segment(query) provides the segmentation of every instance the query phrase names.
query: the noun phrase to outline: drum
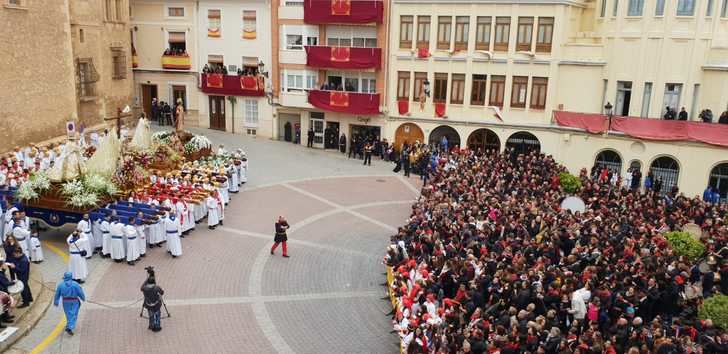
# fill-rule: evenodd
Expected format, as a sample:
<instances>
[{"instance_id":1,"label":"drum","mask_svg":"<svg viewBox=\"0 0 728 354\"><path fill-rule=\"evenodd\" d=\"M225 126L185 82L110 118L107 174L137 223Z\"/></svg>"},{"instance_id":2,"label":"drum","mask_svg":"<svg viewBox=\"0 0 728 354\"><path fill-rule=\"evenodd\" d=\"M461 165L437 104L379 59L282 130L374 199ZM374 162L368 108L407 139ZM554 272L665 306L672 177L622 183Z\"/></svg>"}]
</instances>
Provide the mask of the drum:
<instances>
[{"instance_id":1,"label":"drum","mask_svg":"<svg viewBox=\"0 0 728 354\"><path fill-rule=\"evenodd\" d=\"M16 281L14 284L8 287L8 293L11 294L17 294L21 293L24 289L24 283L20 281Z\"/></svg>"}]
</instances>

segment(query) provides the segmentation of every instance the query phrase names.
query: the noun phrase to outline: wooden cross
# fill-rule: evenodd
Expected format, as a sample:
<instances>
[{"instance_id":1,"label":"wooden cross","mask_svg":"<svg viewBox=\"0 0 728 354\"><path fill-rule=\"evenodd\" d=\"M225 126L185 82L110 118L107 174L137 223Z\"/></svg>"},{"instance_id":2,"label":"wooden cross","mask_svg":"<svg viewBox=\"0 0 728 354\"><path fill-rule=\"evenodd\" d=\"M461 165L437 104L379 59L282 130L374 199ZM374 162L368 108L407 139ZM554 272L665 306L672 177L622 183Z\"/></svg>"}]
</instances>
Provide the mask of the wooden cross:
<instances>
[{"instance_id":1,"label":"wooden cross","mask_svg":"<svg viewBox=\"0 0 728 354\"><path fill-rule=\"evenodd\" d=\"M126 113L122 114L122 110L121 108L117 108L117 113L116 117L108 117L104 118L105 121L116 120L116 124L117 138L121 139L121 119L132 115L131 113Z\"/></svg>"}]
</instances>

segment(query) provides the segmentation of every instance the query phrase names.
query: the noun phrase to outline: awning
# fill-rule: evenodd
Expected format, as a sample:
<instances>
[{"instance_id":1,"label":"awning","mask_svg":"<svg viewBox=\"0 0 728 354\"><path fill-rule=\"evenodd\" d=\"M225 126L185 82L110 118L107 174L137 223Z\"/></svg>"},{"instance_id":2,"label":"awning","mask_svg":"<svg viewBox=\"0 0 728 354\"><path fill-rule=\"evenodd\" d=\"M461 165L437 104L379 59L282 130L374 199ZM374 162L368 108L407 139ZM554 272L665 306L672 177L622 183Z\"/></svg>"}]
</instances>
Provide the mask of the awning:
<instances>
[{"instance_id":1,"label":"awning","mask_svg":"<svg viewBox=\"0 0 728 354\"><path fill-rule=\"evenodd\" d=\"M169 32L169 38L168 42L171 43L185 43L185 32Z\"/></svg>"}]
</instances>

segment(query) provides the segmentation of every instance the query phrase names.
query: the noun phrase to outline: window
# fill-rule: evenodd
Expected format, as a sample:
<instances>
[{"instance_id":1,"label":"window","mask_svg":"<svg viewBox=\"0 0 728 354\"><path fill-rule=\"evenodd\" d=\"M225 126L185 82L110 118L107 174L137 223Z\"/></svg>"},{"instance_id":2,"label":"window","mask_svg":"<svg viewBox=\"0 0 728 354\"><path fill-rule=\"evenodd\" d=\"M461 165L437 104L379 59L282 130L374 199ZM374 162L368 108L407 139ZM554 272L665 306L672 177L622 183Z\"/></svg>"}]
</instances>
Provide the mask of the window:
<instances>
[{"instance_id":1,"label":"window","mask_svg":"<svg viewBox=\"0 0 728 354\"><path fill-rule=\"evenodd\" d=\"M722 0L721 12L720 16L721 18L725 18L728 17L728 0Z\"/></svg>"},{"instance_id":2,"label":"window","mask_svg":"<svg viewBox=\"0 0 728 354\"><path fill-rule=\"evenodd\" d=\"M695 0L678 0L677 9L677 16L693 16L694 14L695 4Z\"/></svg>"},{"instance_id":3,"label":"window","mask_svg":"<svg viewBox=\"0 0 728 354\"><path fill-rule=\"evenodd\" d=\"M453 104L463 104L464 100L465 80L465 74L452 74L452 85L450 103Z\"/></svg>"},{"instance_id":4,"label":"window","mask_svg":"<svg viewBox=\"0 0 728 354\"><path fill-rule=\"evenodd\" d=\"M491 76L491 81L489 99L489 105L493 106L502 107L504 102L505 82L505 76Z\"/></svg>"},{"instance_id":5,"label":"window","mask_svg":"<svg viewBox=\"0 0 728 354\"><path fill-rule=\"evenodd\" d=\"M251 57L243 56L242 59L242 69L244 74L251 75L257 74L258 70L258 65L259 61L258 57Z\"/></svg>"},{"instance_id":6,"label":"window","mask_svg":"<svg viewBox=\"0 0 728 354\"><path fill-rule=\"evenodd\" d=\"M168 17L183 17L185 16L184 11L184 7L169 7L168 10Z\"/></svg>"},{"instance_id":7,"label":"window","mask_svg":"<svg viewBox=\"0 0 728 354\"><path fill-rule=\"evenodd\" d=\"M510 17L497 17L495 27L494 50L497 51L508 51L509 41Z\"/></svg>"},{"instance_id":8,"label":"window","mask_svg":"<svg viewBox=\"0 0 728 354\"><path fill-rule=\"evenodd\" d=\"M446 73L435 73L435 79L434 92L433 96L434 98L434 102L438 103L442 103L446 102L447 98L448 74Z\"/></svg>"},{"instance_id":9,"label":"window","mask_svg":"<svg viewBox=\"0 0 728 354\"><path fill-rule=\"evenodd\" d=\"M662 111L663 117L666 112L666 107L670 107L675 113L679 111L680 100L681 98L682 84L667 83L665 86L664 98Z\"/></svg>"},{"instance_id":10,"label":"window","mask_svg":"<svg viewBox=\"0 0 728 354\"><path fill-rule=\"evenodd\" d=\"M487 79L487 75L480 75L474 74L472 77L472 83L470 104L473 105L481 105L481 106L485 104L485 100Z\"/></svg>"},{"instance_id":11,"label":"window","mask_svg":"<svg viewBox=\"0 0 728 354\"><path fill-rule=\"evenodd\" d=\"M113 21L114 17L113 14L114 6L112 0L106 0L105 3L105 20L108 21Z\"/></svg>"},{"instance_id":12,"label":"window","mask_svg":"<svg viewBox=\"0 0 728 354\"><path fill-rule=\"evenodd\" d=\"M602 18L606 16L606 14L607 0L601 0L600 15Z\"/></svg>"},{"instance_id":13,"label":"window","mask_svg":"<svg viewBox=\"0 0 728 354\"><path fill-rule=\"evenodd\" d=\"M208 55L208 63L209 67L213 70L222 69L224 68L224 59L223 55Z\"/></svg>"},{"instance_id":14,"label":"window","mask_svg":"<svg viewBox=\"0 0 728 354\"><path fill-rule=\"evenodd\" d=\"M253 99L246 99L244 105L245 109L244 113L245 121L245 126L249 126L256 127L258 124L258 101Z\"/></svg>"},{"instance_id":15,"label":"window","mask_svg":"<svg viewBox=\"0 0 728 354\"><path fill-rule=\"evenodd\" d=\"M285 2L285 6L293 6L302 7L304 2L301 0L286 0Z\"/></svg>"},{"instance_id":16,"label":"window","mask_svg":"<svg viewBox=\"0 0 728 354\"><path fill-rule=\"evenodd\" d=\"M119 48L111 48L112 54L112 78L117 80L126 78L127 73L126 62L126 58L123 49Z\"/></svg>"},{"instance_id":17,"label":"window","mask_svg":"<svg viewBox=\"0 0 728 354\"><path fill-rule=\"evenodd\" d=\"M317 72L313 71L295 70L284 69L282 75L282 83L281 88L283 92L302 92L305 90L316 89L318 79Z\"/></svg>"},{"instance_id":18,"label":"window","mask_svg":"<svg viewBox=\"0 0 728 354\"><path fill-rule=\"evenodd\" d=\"M532 88L531 93L530 108L535 109L544 109L546 105L548 78L538 77L532 77Z\"/></svg>"},{"instance_id":19,"label":"window","mask_svg":"<svg viewBox=\"0 0 728 354\"><path fill-rule=\"evenodd\" d=\"M644 2L644 0L629 0L628 9L628 16L642 16L643 12Z\"/></svg>"},{"instance_id":20,"label":"window","mask_svg":"<svg viewBox=\"0 0 728 354\"><path fill-rule=\"evenodd\" d=\"M707 0L706 11L706 17L710 17L713 15L714 1L712 0Z\"/></svg>"},{"instance_id":21,"label":"window","mask_svg":"<svg viewBox=\"0 0 728 354\"><path fill-rule=\"evenodd\" d=\"M376 93L376 79L372 78L362 78L361 81L361 87L359 91L360 92L365 93L369 93L371 94Z\"/></svg>"},{"instance_id":22,"label":"window","mask_svg":"<svg viewBox=\"0 0 728 354\"><path fill-rule=\"evenodd\" d=\"M469 26L470 18L467 16L456 16L455 37L455 50L467 50L468 44L469 30Z\"/></svg>"},{"instance_id":23,"label":"window","mask_svg":"<svg viewBox=\"0 0 728 354\"><path fill-rule=\"evenodd\" d=\"M438 16L438 34L437 49L450 50L451 33L452 17L446 16Z\"/></svg>"},{"instance_id":24,"label":"window","mask_svg":"<svg viewBox=\"0 0 728 354\"><path fill-rule=\"evenodd\" d=\"M208 37L216 38L221 36L221 10L217 9L209 9L208 12Z\"/></svg>"},{"instance_id":25,"label":"window","mask_svg":"<svg viewBox=\"0 0 728 354\"><path fill-rule=\"evenodd\" d=\"M518 27L517 50L520 51L531 51L532 35L534 19L531 17L519 17L518 22Z\"/></svg>"},{"instance_id":26,"label":"window","mask_svg":"<svg viewBox=\"0 0 728 354\"><path fill-rule=\"evenodd\" d=\"M554 18L545 17L543 18L538 18L538 28L536 46L536 52L545 53L551 52L554 22Z\"/></svg>"},{"instance_id":27,"label":"window","mask_svg":"<svg viewBox=\"0 0 728 354\"><path fill-rule=\"evenodd\" d=\"M85 39L84 29L80 28L79 31L79 41L80 43L84 43Z\"/></svg>"},{"instance_id":28,"label":"window","mask_svg":"<svg viewBox=\"0 0 728 354\"><path fill-rule=\"evenodd\" d=\"M99 79L98 73L96 71L93 64L92 58L79 58L77 61L77 76L79 96L82 98L88 98L96 96L95 89L95 84Z\"/></svg>"},{"instance_id":29,"label":"window","mask_svg":"<svg viewBox=\"0 0 728 354\"><path fill-rule=\"evenodd\" d=\"M526 103L527 89L528 81L528 77L522 76L514 76L513 79L512 86L511 107L520 108L525 108Z\"/></svg>"},{"instance_id":30,"label":"window","mask_svg":"<svg viewBox=\"0 0 728 354\"><path fill-rule=\"evenodd\" d=\"M412 45L412 34L413 20L413 16L400 16L400 49L411 49Z\"/></svg>"},{"instance_id":31,"label":"window","mask_svg":"<svg viewBox=\"0 0 728 354\"><path fill-rule=\"evenodd\" d=\"M652 90L652 83L650 82L645 82L642 103L641 114L640 116L644 118L648 117L649 113L650 105Z\"/></svg>"},{"instance_id":32,"label":"window","mask_svg":"<svg viewBox=\"0 0 728 354\"><path fill-rule=\"evenodd\" d=\"M475 49L488 51L490 48L490 41L491 27L492 21L491 17L478 16L476 22L476 38Z\"/></svg>"},{"instance_id":33,"label":"window","mask_svg":"<svg viewBox=\"0 0 728 354\"><path fill-rule=\"evenodd\" d=\"M22 4L21 0L8 0L7 3L8 5L15 6L22 6Z\"/></svg>"},{"instance_id":34,"label":"window","mask_svg":"<svg viewBox=\"0 0 728 354\"><path fill-rule=\"evenodd\" d=\"M397 95L397 99L402 100L409 101L410 81L411 76L410 72L398 71Z\"/></svg>"},{"instance_id":35,"label":"window","mask_svg":"<svg viewBox=\"0 0 728 354\"><path fill-rule=\"evenodd\" d=\"M327 37L326 41L328 46L372 48L377 47L377 42L375 29L372 27L363 27L359 28L346 26L328 26L326 31Z\"/></svg>"},{"instance_id":36,"label":"window","mask_svg":"<svg viewBox=\"0 0 728 354\"><path fill-rule=\"evenodd\" d=\"M242 39L255 39L257 36L257 26L256 11L252 10L244 10L242 16L243 27L242 30Z\"/></svg>"},{"instance_id":37,"label":"window","mask_svg":"<svg viewBox=\"0 0 728 354\"><path fill-rule=\"evenodd\" d=\"M417 38L416 47L419 48L429 49L430 29L430 24L431 20L430 16L417 16Z\"/></svg>"},{"instance_id":38,"label":"window","mask_svg":"<svg viewBox=\"0 0 728 354\"><path fill-rule=\"evenodd\" d=\"M655 15L655 16L659 17L664 16L665 4L665 0L656 0Z\"/></svg>"},{"instance_id":39,"label":"window","mask_svg":"<svg viewBox=\"0 0 728 354\"><path fill-rule=\"evenodd\" d=\"M615 17L618 15L619 1L620 0L614 0L613 11L612 16Z\"/></svg>"},{"instance_id":40,"label":"window","mask_svg":"<svg viewBox=\"0 0 728 354\"><path fill-rule=\"evenodd\" d=\"M115 0L115 19L118 21L123 21L125 20L124 11L123 0Z\"/></svg>"},{"instance_id":41,"label":"window","mask_svg":"<svg viewBox=\"0 0 728 354\"><path fill-rule=\"evenodd\" d=\"M285 48L288 50L303 50L303 45L318 45L318 26L289 25L285 25L283 29L285 33Z\"/></svg>"},{"instance_id":42,"label":"window","mask_svg":"<svg viewBox=\"0 0 728 354\"><path fill-rule=\"evenodd\" d=\"M427 81L427 73L423 72L415 72L414 79L414 98L415 100L419 100L425 95L424 88L424 82Z\"/></svg>"},{"instance_id":43,"label":"window","mask_svg":"<svg viewBox=\"0 0 728 354\"><path fill-rule=\"evenodd\" d=\"M186 45L185 32L168 32L168 39L169 49L177 52L184 53L186 50Z\"/></svg>"}]
</instances>

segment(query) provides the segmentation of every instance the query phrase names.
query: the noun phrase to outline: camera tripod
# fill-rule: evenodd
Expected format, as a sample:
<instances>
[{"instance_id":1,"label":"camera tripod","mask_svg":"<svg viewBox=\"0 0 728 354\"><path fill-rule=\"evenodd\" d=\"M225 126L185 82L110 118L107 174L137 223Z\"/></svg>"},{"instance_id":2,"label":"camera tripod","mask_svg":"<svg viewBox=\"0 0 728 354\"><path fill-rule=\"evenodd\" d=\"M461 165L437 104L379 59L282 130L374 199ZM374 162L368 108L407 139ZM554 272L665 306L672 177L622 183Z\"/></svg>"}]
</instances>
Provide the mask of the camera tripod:
<instances>
[{"instance_id":1,"label":"camera tripod","mask_svg":"<svg viewBox=\"0 0 728 354\"><path fill-rule=\"evenodd\" d=\"M166 317L160 317L163 318L170 318L171 316L170 312L169 312L167 307L166 304L161 296L160 295L160 300L166 313ZM139 316L143 318L148 319L149 317L144 315L144 311L145 309L143 301L142 300L142 304Z\"/></svg>"}]
</instances>

